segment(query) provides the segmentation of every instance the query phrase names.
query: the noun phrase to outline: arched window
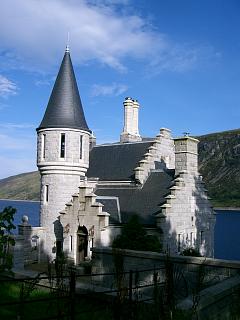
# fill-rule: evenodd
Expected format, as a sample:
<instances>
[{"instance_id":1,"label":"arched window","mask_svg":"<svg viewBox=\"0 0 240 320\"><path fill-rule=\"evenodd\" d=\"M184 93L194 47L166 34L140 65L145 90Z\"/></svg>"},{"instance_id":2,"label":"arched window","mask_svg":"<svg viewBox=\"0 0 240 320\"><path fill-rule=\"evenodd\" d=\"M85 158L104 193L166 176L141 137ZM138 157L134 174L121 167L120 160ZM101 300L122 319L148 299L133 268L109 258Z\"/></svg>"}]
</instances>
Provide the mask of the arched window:
<instances>
[{"instance_id":1,"label":"arched window","mask_svg":"<svg viewBox=\"0 0 240 320\"><path fill-rule=\"evenodd\" d=\"M77 263L84 261L88 254L88 232L86 227L84 226L79 226L77 232Z\"/></svg>"}]
</instances>

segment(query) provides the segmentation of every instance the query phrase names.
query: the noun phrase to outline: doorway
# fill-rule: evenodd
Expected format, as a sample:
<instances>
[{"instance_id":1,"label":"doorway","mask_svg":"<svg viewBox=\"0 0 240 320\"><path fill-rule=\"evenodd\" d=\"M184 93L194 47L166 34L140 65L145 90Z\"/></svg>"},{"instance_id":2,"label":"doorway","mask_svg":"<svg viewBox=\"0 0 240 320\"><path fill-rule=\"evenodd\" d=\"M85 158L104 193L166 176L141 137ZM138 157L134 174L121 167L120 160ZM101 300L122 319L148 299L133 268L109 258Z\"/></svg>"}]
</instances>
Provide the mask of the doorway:
<instances>
[{"instance_id":1,"label":"doorway","mask_svg":"<svg viewBox=\"0 0 240 320\"><path fill-rule=\"evenodd\" d=\"M77 232L77 264L78 264L84 261L88 254L88 232L86 227L84 226L79 226Z\"/></svg>"}]
</instances>

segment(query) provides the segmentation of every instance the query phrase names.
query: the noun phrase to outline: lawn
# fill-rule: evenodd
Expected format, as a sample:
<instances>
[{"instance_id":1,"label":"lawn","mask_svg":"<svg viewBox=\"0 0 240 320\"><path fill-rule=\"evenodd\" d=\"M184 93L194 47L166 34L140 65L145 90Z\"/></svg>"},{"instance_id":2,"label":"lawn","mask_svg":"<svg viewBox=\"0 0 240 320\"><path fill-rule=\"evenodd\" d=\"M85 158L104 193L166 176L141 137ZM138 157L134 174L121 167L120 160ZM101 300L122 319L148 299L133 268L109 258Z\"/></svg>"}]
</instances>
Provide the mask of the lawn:
<instances>
[{"instance_id":1,"label":"lawn","mask_svg":"<svg viewBox=\"0 0 240 320\"><path fill-rule=\"evenodd\" d=\"M19 282L5 282L0 284L0 297L1 301L0 312L0 319L9 319L7 320L16 319L19 315L21 320L37 320L54 317L61 319L69 319L71 305L71 298L67 295L55 292L39 287L35 288L26 298L26 287L23 291L21 290L22 284ZM112 314L107 305L107 303L99 302L91 299L85 296L76 296L74 305L75 313L75 319L90 320L108 320L112 319ZM21 299L24 293L25 297ZM38 299L41 301L33 301Z\"/></svg>"}]
</instances>

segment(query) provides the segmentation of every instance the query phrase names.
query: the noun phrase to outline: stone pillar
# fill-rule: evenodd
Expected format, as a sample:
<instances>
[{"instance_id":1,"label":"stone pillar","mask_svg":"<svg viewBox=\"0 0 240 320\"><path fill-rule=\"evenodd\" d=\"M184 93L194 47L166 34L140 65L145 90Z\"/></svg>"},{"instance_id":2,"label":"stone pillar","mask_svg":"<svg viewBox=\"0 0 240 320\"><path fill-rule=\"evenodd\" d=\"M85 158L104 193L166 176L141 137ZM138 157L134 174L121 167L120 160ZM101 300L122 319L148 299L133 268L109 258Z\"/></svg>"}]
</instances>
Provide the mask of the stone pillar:
<instances>
[{"instance_id":1,"label":"stone pillar","mask_svg":"<svg viewBox=\"0 0 240 320\"><path fill-rule=\"evenodd\" d=\"M31 224L29 224L28 220L28 216L24 215L22 218L22 224L18 225L18 234L23 237L22 246L22 254L24 262L25 265L31 261L31 242L32 228Z\"/></svg>"},{"instance_id":2,"label":"stone pillar","mask_svg":"<svg viewBox=\"0 0 240 320\"><path fill-rule=\"evenodd\" d=\"M193 175L197 175L198 173L198 144L199 140L196 139L188 136L178 138L174 139L175 147L175 171L176 175L183 171Z\"/></svg>"},{"instance_id":3,"label":"stone pillar","mask_svg":"<svg viewBox=\"0 0 240 320\"><path fill-rule=\"evenodd\" d=\"M133 142L140 141L142 140L140 134L139 136L138 121L138 117L139 103L135 100L129 97L126 97L124 103L123 102L124 108L124 127L120 137L120 142L124 143L127 142Z\"/></svg>"}]
</instances>

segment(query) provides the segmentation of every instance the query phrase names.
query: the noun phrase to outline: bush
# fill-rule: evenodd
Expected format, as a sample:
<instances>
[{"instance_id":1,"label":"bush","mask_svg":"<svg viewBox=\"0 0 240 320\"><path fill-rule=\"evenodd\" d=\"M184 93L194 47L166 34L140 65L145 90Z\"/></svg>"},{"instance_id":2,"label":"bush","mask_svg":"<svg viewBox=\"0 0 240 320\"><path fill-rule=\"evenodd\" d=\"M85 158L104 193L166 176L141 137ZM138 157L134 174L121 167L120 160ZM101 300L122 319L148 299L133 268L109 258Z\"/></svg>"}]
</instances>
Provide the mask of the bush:
<instances>
[{"instance_id":1,"label":"bush","mask_svg":"<svg viewBox=\"0 0 240 320\"><path fill-rule=\"evenodd\" d=\"M6 271L6 270L10 271L12 267L12 256L10 252L10 247L15 245L15 241L13 237L12 236L12 230L16 228L13 223L14 217L14 215L16 211L17 210L13 208L9 206L10 207L5 207L1 213L0 211L0 272Z\"/></svg>"},{"instance_id":2,"label":"bush","mask_svg":"<svg viewBox=\"0 0 240 320\"><path fill-rule=\"evenodd\" d=\"M135 250L144 251L151 251L160 252L161 250L161 245L158 238L156 236L152 235L148 235L142 225L140 224L139 219L137 215L133 215L130 219L127 224L124 225L122 229L121 235L118 235L113 241L112 247L115 248Z\"/></svg>"},{"instance_id":3,"label":"bush","mask_svg":"<svg viewBox=\"0 0 240 320\"><path fill-rule=\"evenodd\" d=\"M199 251L197 249L193 248L189 247L191 248L184 249L181 253L182 256L188 256L201 257L201 255Z\"/></svg>"}]
</instances>

